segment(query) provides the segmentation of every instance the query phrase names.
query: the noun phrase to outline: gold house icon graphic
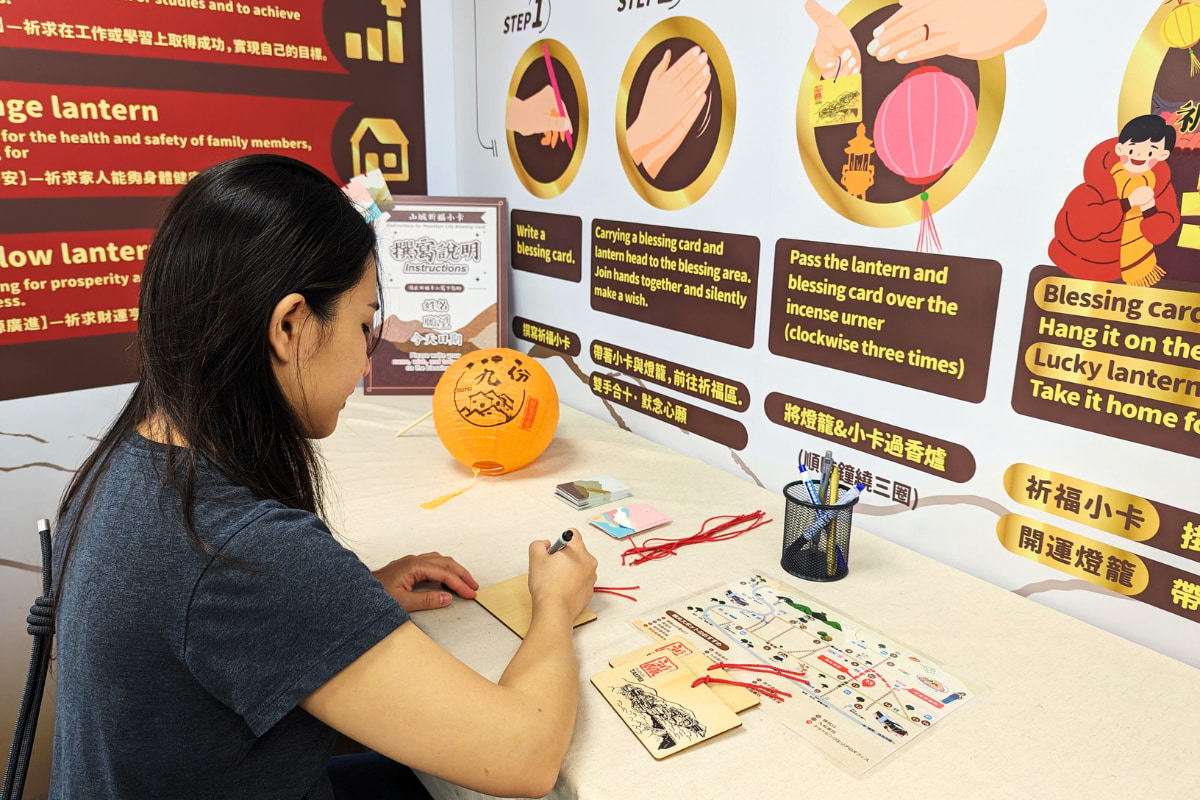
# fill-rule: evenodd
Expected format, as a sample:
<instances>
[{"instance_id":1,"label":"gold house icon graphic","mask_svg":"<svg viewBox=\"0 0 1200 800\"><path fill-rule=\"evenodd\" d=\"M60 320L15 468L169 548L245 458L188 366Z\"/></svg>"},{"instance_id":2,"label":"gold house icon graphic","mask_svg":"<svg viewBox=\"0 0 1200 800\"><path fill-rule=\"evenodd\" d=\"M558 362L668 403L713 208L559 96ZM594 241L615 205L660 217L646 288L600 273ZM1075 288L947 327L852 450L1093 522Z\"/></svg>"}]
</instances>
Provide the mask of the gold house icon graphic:
<instances>
[{"instance_id":1,"label":"gold house icon graphic","mask_svg":"<svg viewBox=\"0 0 1200 800\"><path fill-rule=\"evenodd\" d=\"M380 169L385 181L409 181L408 138L394 119L387 118L363 118L350 138L352 150L352 164L354 175Z\"/></svg>"}]
</instances>

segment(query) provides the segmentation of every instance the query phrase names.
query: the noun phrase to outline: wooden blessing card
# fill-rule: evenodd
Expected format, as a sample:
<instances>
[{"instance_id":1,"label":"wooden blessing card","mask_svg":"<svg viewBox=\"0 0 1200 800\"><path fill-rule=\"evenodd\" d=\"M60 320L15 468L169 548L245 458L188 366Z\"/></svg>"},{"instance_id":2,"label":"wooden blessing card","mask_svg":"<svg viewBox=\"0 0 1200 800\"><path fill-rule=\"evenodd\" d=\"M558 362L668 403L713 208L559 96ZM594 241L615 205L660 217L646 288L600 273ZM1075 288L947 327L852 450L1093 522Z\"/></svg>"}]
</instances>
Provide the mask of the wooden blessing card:
<instances>
[{"instance_id":1,"label":"wooden blessing card","mask_svg":"<svg viewBox=\"0 0 1200 800\"><path fill-rule=\"evenodd\" d=\"M739 726L741 722L736 713L716 696L708 685L691 686L696 674L668 651L662 651L640 662L625 664L592 676L591 681L654 758L661 759Z\"/></svg>"}]
</instances>

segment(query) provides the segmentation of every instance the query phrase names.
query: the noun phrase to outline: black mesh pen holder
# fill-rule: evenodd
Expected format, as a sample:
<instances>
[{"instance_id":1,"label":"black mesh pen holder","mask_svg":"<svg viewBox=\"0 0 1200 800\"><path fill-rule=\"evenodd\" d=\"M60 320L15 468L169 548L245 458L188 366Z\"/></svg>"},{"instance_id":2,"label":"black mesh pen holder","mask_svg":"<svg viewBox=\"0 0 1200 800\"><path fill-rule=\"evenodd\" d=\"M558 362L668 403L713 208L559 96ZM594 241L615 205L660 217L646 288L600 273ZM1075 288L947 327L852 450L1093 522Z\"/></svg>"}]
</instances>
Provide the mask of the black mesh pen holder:
<instances>
[{"instance_id":1,"label":"black mesh pen holder","mask_svg":"<svg viewBox=\"0 0 1200 800\"><path fill-rule=\"evenodd\" d=\"M786 504L782 547L781 566L789 574L806 580L821 581L839 580L847 575L853 507L858 501L857 496L844 503L821 504L810 499L809 486L815 492L816 484L810 481L796 481L785 486L783 490ZM839 497L851 492L851 485L839 484Z\"/></svg>"}]
</instances>

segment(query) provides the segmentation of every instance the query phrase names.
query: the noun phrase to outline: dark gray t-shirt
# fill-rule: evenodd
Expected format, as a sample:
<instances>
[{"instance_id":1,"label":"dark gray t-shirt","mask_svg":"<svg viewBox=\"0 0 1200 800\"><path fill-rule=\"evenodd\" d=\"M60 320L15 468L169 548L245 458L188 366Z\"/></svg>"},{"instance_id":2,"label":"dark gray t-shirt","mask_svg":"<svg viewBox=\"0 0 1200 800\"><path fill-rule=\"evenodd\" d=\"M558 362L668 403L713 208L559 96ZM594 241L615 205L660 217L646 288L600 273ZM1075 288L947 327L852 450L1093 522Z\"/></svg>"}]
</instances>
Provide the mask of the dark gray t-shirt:
<instances>
[{"instance_id":1,"label":"dark gray t-shirt","mask_svg":"<svg viewBox=\"0 0 1200 800\"><path fill-rule=\"evenodd\" d=\"M243 569L197 551L186 542L178 495L165 486L163 449L136 435L120 445L101 481L72 551L65 584L58 592L55 737L50 798L58 799L151 798L331 798L325 767L336 734L296 705L409 618L355 555L339 543L317 516L258 499L214 468L200 475L194 521L204 540L220 553L246 563ZM57 529L66 532L70 514Z\"/></svg>"}]
</instances>

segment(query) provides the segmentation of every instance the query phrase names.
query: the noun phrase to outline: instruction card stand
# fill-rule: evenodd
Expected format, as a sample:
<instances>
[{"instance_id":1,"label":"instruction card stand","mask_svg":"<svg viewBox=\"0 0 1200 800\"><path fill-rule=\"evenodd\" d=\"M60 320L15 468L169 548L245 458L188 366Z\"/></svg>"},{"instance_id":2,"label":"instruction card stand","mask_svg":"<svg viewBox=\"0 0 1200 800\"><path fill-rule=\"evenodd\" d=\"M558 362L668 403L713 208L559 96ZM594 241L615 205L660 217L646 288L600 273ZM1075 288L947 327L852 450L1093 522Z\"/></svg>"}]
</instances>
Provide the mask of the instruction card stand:
<instances>
[{"instance_id":1,"label":"instruction card stand","mask_svg":"<svg viewBox=\"0 0 1200 800\"><path fill-rule=\"evenodd\" d=\"M371 355L369 371L363 382L365 394L431 394L445 370L465 352L507 346L507 202L502 198L396 196L394 206L375 222L385 318L381 322L381 341Z\"/></svg>"}]
</instances>

